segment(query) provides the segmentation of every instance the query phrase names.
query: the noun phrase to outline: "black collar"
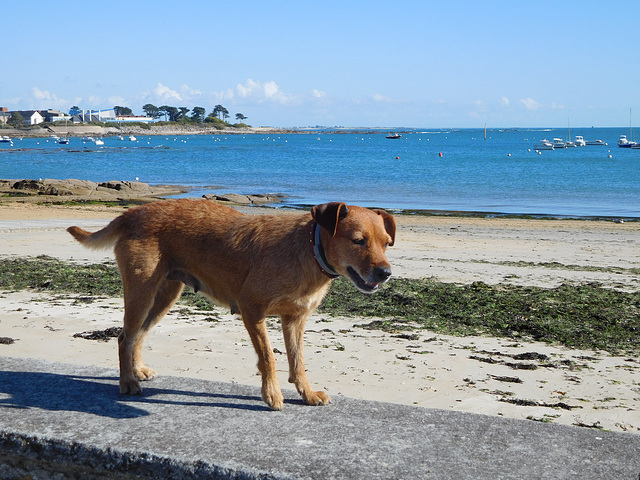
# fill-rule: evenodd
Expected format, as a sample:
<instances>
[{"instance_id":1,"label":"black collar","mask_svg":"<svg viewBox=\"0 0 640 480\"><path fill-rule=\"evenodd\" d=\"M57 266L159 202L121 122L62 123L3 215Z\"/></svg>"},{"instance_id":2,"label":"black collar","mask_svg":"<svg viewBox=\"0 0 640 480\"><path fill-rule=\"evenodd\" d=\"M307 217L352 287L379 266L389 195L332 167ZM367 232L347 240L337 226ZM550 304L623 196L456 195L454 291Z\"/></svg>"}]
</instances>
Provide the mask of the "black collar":
<instances>
[{"instance_id":1,"label":"black collar","mask_svg":"<svg viewBox=\"0 0 640 480\"><path fill-rule=\"evenodd\" d=\"M330 278L334 279L340 276L328 262L325 256L323 246L322 248L320 237L320 230L321 228L316 221L311 222L310 235L310 241L312 248L314 258L318 266L323 273Z\"/></svg>"}]
</instances>

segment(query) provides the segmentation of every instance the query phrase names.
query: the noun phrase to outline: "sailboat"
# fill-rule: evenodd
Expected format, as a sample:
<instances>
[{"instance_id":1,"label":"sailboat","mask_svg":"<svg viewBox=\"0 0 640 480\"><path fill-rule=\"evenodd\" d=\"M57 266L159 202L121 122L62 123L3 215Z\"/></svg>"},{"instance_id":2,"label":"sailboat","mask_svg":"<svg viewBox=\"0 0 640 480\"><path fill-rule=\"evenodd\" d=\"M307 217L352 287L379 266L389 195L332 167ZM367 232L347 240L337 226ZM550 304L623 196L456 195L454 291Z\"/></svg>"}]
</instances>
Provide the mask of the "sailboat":
<instances>
[{"instance_id":1,"label":"sailboat","mask_svg":"<svg viewBox=\"0 0 640 480\"><path fill-rule=\"evenodd\" d=\"M621 135L619 140L618 143L618 147L623 148L640 148L640 144L637 144L639 143L633 141L632 137L632 133L631 108L630 110L630 132L629 139L627 139L626 135Z\"/></svg>"},{"instance_id":2,"label":"sailboat","mask_svg":"<svg viewBox=\"0 0 640 480\"><path fill-rule=\"evenodd\" d=\"M69 144L67 121L66 116L65 118L65 129L67 129L67 131L64 137L61 137L57 139L57 143L60 144L64 145Z\"/></svg>"},{"instance_id":3,"label":"sailboat","mask_svg":"<svg viewBox=\"0 0 640 480\"><path fill-rule=\"evenodd\" d=\"M571 140L571 135L570 124L568 120L568 141L565 142L565 147L575 147L577 146L576 143Z\"/></svg>"}]
</instances>

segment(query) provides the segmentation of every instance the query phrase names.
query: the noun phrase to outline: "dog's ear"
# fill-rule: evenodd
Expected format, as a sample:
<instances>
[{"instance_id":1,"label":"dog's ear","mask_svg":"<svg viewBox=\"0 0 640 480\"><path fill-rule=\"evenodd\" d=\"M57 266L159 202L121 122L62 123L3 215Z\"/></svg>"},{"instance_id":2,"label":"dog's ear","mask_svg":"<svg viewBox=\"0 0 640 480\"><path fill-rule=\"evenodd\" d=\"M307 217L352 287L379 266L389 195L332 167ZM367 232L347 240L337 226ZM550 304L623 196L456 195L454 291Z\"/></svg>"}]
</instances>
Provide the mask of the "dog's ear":
<instances>
[{"instance_id":1,"label":"dog's ear","mask_svg":"<svg viewBox=\"0 0 640 480\"><path fill-rule=\"evenodd\" d=\"M333 236L335 236L338 224L341 219L345 218L349 211L346 204L341 202L331 202L325 204L314 206L311 210L311 214L313 218L320 226L324 228Z\"/></svg>"},{"instance_id":2,"label":"dog's ear","mask_svg":"<svg viewBox=\"0 0 640 480\"><path fill-rule=\"evenodd\" d=\"M391 242L388 246L393 246L395 242L396 229L396 225L394 217L383 210L375 209L374 212L382 216L386 232L391 236Z\"/></svg>"}]
</instances>

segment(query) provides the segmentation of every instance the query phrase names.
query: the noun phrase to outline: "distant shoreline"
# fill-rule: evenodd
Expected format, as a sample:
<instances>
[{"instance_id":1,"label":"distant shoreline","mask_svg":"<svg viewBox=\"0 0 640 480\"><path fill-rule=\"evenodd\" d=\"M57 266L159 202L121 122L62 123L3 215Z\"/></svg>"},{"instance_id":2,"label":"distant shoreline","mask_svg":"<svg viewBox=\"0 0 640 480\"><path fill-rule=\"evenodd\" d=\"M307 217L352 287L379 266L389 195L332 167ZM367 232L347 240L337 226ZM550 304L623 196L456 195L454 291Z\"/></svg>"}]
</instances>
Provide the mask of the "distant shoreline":
<instances>
[{"instance_id":1,"label":"distant shoreline","mask_svg":"<svg viewBox=\"0 0 640 480\"><path fill-rule=\"evenodd\" d=\"M396 130L389 128L331 128L325 127L305 128L252 127L219 129L204 124L196 125L150 125L145 127L137 125L123 125L119 127L106 127L95 125L74 125L64 126L48 125L29 128L14 128L10 127L0 128L0 134L14 138L46 138L52 135L73 137L94 136L103 137L107 136L128 135L156 136L169 135L241 135L310 134L330 133L335 134L385 134L391 132L404 134L409 132L405 129Z\"/></svg>"}]
</instances>

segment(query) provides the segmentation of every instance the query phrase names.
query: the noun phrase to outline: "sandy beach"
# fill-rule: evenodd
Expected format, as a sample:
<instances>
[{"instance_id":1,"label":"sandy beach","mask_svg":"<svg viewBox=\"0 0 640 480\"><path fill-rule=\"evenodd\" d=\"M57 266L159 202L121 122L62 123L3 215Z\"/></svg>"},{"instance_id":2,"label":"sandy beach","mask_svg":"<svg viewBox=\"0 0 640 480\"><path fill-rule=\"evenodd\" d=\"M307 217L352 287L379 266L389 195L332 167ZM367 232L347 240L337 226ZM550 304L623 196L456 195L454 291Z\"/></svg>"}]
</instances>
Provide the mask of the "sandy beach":
<instances>
[{"instance_id":1,"label":"sandy beach","mask_svg":"<svg viewBox=\"0 0 640 480\"><path fill-rule=\"evenodd\" d=\"M371 322L370 318L338 318L316 313L308 320L305 349L310 382L334 395L535 420L640 434L640 359L598 352L485 337L453 337L422 330L414 336L399 336L356 326ZM640 223L573 220L539 220L437 216L397 215L398 237L388 256L396 277L426 278L465 284L476 281L552 287L564 283L597 282L608 287L638 292L640 280L632 269L640 269ZM17 339L12 345L0 344L0 368L2 356L37 358L52 361L117 368L116 340L104 342L73 337L77 333L120 326L123 308L120 298L104 298L88 303L74 296L61 298L32 291L0 292L0 336ZM241 321L221 308L211 312L197 312L177 307L154 329L145 346L145 361L161 375L175 375L259 385L256 357ZM45 255L78 262L99 262L114 258L110 251L90 251L82 248L64 230L74 223L90 230L103 226L121 211L120 207L92 206L62 206L12 202L0 204L0 258ZM278 322L270 320L270 335L279 366L281 387L288 388L286 356ZM513 357L533 352L525 362L538 365L538 369L513 369ZM250 214L273 213L273 209L242 207ZM537 359L541 354L548 358L544 365ZM274 211L289 214L284 208Z\"/></svg>"}]
</instances>

